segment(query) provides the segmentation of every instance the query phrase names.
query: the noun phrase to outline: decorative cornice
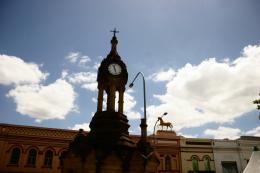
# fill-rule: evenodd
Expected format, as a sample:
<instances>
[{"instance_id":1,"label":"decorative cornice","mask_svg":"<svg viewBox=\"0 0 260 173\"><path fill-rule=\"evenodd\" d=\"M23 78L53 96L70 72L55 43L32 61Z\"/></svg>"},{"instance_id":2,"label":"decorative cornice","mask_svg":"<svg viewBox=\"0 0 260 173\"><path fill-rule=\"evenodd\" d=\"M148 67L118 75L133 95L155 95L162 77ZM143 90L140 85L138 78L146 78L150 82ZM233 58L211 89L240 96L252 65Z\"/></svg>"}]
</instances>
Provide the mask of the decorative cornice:
<instances>
[{"instance_id":1,"label":"decorative cornice","mask_svg":"<svg viewBox=\"0 0 260 173\"><path fill-rule=\"evenodd\" d=\"M18 125L4 124L0 124L0 136L17 136L36 137L41 137L54 138L69 139L73 139L73 138L77 133L77 131L73 130L60 129L50 128L37 127L27 126Z\"/></svg>"}]
</instances>

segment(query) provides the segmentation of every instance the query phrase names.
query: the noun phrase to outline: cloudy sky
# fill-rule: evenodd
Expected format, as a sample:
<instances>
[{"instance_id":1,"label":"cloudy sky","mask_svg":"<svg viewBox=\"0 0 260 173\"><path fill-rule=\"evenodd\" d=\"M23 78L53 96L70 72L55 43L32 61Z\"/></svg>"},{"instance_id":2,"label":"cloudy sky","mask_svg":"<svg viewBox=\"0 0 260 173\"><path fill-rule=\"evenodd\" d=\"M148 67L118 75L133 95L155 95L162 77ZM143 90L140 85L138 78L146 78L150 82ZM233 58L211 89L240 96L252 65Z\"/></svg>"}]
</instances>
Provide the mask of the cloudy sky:
<instances>
[{"instance_id":1,"label":"cloudy sky","mask_svg":"<svg viewBox=\"0 0 260 173\"><path fill-rule=\"evenodd\" d=\"M260 136L260 122L258 118L259 113L251 102L260 96L260 85L260 1L229 0L127 0L91 1L85 0L65 1L1 0L0 6L0 122L14 124L71 129L87 128L96 109L97 88L96 77L97 69L101 61L110 51L111 30L115 27L121 32L116 35L119 41L118 51L123 60L127 65L130 83L138 71L144 72L146 80L148 127L149 133L153 133L153 127L158 117L167 112L163 120L173 122L173 129L180 135L188 137L219 138L227 138L234 139L242 135ZM143 103L142 82L139 78L132 89L127 88L125 96L125 108L124 113L128 116L131 134L139 134L140 119L143 115Z\"/></svg>"}]
</instances>

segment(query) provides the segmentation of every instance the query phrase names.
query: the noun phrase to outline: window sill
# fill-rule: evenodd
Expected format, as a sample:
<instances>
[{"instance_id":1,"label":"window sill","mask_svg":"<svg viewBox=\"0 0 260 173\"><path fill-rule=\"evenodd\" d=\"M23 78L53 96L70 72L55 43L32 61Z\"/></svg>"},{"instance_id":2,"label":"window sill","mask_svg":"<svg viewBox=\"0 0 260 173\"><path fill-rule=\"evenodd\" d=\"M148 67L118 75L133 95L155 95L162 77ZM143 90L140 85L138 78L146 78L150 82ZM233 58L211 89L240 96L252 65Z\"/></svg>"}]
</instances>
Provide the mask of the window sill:
<instances>
[{"instance_id":1,"label":"window sill","mask_svg":"<svg viewBox=\"0 0 260 173\"><path fill-rule=\"evenodd\" d=\"M23 167L26 167L35 168L37 166L34 165L28 164Z\"/></svg>"},{"instance_id":2,"label":"window sill","mask_svg":"<svg viewBox=\"0 0 260 173\"><path fill-rule=\"evenodd\" d=\"M6 167L19 167L19 165L18 164L14 164L10 163L6 165L8 166Z\"/></svg>"}]
</instances>

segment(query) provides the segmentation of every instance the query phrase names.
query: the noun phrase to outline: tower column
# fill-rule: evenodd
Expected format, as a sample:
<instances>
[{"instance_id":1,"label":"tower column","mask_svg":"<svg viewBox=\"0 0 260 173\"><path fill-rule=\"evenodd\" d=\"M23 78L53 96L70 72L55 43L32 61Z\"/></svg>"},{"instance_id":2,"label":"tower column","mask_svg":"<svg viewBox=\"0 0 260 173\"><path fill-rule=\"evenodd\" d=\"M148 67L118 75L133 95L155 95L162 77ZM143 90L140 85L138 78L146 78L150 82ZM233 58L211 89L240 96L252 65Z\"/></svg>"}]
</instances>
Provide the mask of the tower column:
<instances>
[{"instance_id":1,"label":"tower column","mask_svg":"<svg viewBox=\"0 0 260 173\"><path fill-rule=\"evenodd\" d=\"M103 108L103 96L104 90L103 89L99 89L98 94L98 101L97 108L97 112L101 112Z\"/></svg>"},{"instance_id":2,"label":"tower column","mask_svg":"<svg viewBox=\"0 0 260 173\"><path fill-rule=\"evenodd\" d=\"M115 110L115 94L116 90L115 86L110 86L107 98L107 110L111 112L114 112Z\"/></svg>"},{"instance_id":3,"label":"tower column","mask_svg":"<svg viewBox=\"0 0 260 173\"><path fill-rule=\"evenodd\" d=\"M119 113L123 113L123 109L124 99L124 91L122 90L119 91L119 96L118 107L118 111Z\"/></svg>"}]
</instances>

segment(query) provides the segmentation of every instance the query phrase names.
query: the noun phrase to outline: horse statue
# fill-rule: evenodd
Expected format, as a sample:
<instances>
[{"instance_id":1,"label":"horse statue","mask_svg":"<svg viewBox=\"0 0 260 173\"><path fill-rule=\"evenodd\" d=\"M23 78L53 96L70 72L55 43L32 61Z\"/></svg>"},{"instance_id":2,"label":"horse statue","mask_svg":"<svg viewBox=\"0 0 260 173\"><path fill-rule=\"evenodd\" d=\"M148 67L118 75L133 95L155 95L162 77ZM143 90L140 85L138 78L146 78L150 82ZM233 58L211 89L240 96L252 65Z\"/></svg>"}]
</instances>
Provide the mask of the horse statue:
<instances>
[{"instance_id":1,"label":"horse statue","mask_svg":"<svg viewBox=\"0 0 260 173\"><path fill-rule=\"evenodd\" d=\"M163 131L163 128L165 125L168 131L168 127L170 127L172 131L173 126L171 122L164 122L162 118L163 117L158 117L158 119L160 122L161 123L157 126L161 126Z\"/></svg>"}]
</instances>

